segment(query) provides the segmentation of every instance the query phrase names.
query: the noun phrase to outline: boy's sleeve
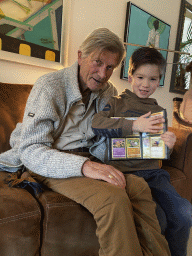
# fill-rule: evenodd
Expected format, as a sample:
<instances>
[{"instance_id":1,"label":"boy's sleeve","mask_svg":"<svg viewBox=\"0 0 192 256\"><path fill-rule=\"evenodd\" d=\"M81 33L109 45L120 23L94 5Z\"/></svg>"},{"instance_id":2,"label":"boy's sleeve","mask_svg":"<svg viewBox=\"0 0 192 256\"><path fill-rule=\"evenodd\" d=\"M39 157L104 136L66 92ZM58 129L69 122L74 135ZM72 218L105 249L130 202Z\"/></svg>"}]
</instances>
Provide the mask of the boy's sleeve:
<instances>
[{"instance_id":1,"label":"boy's sleeve","mask_svg":"<svg viewBox=\"0 0 192 256\"><path fill-rule=\"evenodd\" d=\"M115 108L116 100L115 98L111 98L104 108L103 110L96 114L94 116L92 120L92 129L95 134L98 135L106 137L126 137L126 135L128 135L132 134L132 129L133 121L131 120L126 120L124 117L116 118L114 110Z\"/></svg>"}]
</instances>

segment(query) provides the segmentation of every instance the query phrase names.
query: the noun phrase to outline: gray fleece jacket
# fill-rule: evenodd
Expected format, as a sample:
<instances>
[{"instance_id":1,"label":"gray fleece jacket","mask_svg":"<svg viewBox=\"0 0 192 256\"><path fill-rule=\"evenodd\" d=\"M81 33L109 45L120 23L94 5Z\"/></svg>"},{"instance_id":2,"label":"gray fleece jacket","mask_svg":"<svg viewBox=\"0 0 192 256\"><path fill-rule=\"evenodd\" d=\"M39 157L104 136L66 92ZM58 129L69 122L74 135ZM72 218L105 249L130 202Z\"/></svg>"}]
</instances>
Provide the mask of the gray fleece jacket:
<instances>
[{"instance_id":1,"label":"gray fleece jacket","mask_svg":"<svg viewBox=\"0 0 192 256\"><path fill-rule=\"evenodd\" d=\"M78 78L78 64L77 62L70 67L51 73L45 75L39 78L33 87L28 99L22 123L18 123L11 135L10 142L12 149L0 154L0 170L12 172L16 171L24 166L36 173L46 177L59 178L65 178L82 175L81 170L82 166L87 159L86 157L65 153L53 148L53 145L56 139L61 135L66 117L72 104L82 99L82 96L79 89ZM112 95L117 95L117 91L112 83L108 82L103 90L100 89L99 96L96 100L96 112L102 110ZM90 148L90 153L102 160L103 151L102 144L101 145L103 138Z\"/></svg>"}]
</instances>

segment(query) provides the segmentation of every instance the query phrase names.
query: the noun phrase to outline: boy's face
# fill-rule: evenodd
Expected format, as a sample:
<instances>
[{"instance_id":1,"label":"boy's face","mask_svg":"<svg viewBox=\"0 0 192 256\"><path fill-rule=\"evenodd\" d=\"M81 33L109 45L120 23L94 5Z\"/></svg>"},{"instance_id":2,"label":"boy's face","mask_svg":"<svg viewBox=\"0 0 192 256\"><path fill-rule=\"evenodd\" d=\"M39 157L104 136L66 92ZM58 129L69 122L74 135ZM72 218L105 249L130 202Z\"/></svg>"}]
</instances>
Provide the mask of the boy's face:
<instances>
[{"instance_id":1,"label":"boy's face","mask_svg":"<svg viewBox=\"0 0 192 256\"><path fill-rule=\"evenodd\" d=\"M142 65L137 69L136 69L133 75L129 75L128 78L128 82L131 83L133 93L134 93L140 98L147 98L154 93L158 86L159 86L160 80L160 73L159 68L157 65L153 64L144 64L146 65Z\"/></svg>"}]
</instances>

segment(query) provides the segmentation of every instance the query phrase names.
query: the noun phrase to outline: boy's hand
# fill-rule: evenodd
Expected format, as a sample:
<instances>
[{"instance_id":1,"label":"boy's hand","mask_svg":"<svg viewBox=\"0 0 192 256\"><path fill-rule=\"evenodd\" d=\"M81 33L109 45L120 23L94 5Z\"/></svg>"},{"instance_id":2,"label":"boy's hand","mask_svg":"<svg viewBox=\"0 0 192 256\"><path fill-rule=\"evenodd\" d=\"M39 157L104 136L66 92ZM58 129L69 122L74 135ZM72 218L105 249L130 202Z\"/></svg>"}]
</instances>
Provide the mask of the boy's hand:
<instances>
[{"instance_id":1,"label":"boy's hand","mask_svg":"<svg viewBox=\"0 0 192 256\"><path fill-rule=\"evenodd\" d=\"M165 133L161 135L161 138L168 147L170 149L172 149L173 148L176 141L176 137L174 133L169 131L165 132Z\"/></svg>"},{"instance_id":2,"label":"boy's hand","mask_svg":"<svg viewBox=\"0 0 192 256\"><path fill-rule=\"evenodd\" d=\"M149 116L151 115L151 111L146 114L139 117L138 119L133 122L132 131L139 132L143 132L158 133L163 128L160 126L157 125L165 122L165 119L160 115Z\"/></svg>"}]
</instances>

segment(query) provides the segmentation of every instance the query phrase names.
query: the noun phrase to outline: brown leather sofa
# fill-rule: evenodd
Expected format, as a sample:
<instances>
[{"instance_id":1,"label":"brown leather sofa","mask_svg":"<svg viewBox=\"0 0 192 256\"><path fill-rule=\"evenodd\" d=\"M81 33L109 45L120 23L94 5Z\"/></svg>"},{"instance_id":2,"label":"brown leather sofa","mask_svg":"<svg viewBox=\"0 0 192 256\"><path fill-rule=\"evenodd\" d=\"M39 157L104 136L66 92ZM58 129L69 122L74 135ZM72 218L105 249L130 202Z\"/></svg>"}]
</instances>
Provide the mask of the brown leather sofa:
<instances>
[{"instance_id":1,"label":"brown leather sofa","mask_svg":"<svg viewBox=\"0 0 192 256\"><path fill-rule=\"evenodd\" d=\"M171 175L172 183L180 195L188 199L191 203L192 199L192 125L185 121L180 117L180 113L179 109L183 99L176 96L173 100L173 116L172 127L169 127L169 130L173 131L177 137L177 141L174 148L173 152L169 161L163 161L163 165L167 166L162 168L168 170Z\"/></svg>"},{"instance_id":2,"label":"brown leather sofa","mask_svg":"<svg viewBox=\"0 0 192 256\"><path fill-rule=\"evenodd\" d=\"M35 256L39 255L46 256L98 256L99 244L95 233L96 229L96 223L92 216L85 208L64 196L47 189L38 197L35 197L26 190L21 188L13 188L8 186L4 181L8 174L5 172L0 172L0 256ZM10 84L0 83L0 152L6 151L10 148L9 143L9 137L17 122L21 122L27 98L31 89L31 85L17 84ZM192 135L191 130L187 131L179 128L169 128L177 134L177 142L174 150L171 159L167 161L163 161L163 168L167 169L171 176L172 183L180 194L191 201L192 195L191 167L192 165Z\"/></svg>"}]
</instances>

